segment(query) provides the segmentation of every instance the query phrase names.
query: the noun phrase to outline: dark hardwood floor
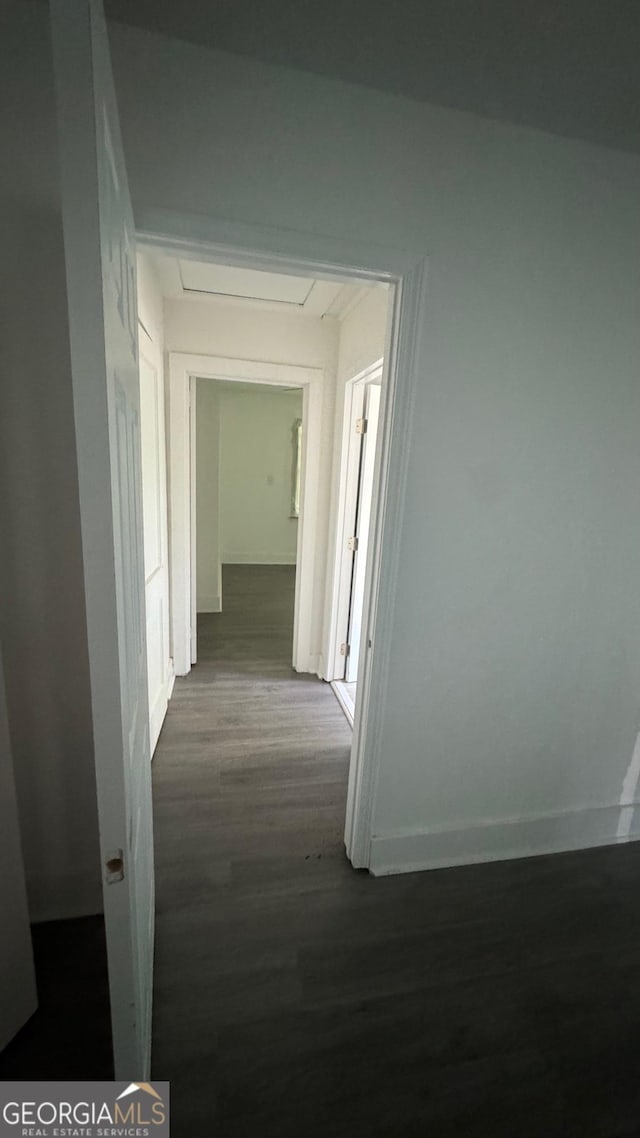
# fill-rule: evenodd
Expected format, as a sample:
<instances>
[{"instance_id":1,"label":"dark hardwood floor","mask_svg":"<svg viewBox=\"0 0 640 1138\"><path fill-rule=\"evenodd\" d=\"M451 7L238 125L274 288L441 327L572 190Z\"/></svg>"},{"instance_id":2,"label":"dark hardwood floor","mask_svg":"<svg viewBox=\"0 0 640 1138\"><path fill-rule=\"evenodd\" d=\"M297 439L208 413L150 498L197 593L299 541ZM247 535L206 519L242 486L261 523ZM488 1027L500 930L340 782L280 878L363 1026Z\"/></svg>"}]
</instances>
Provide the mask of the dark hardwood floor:
<instances>
[{"instance_id":1,"label":"dark hardwood floor","mask_svg":"<svg viewBox=\"0 0 640 1138\"><path fill-rule=\"evenodd\" d=\"M153 764L157 863L157 922L153 1076L172 1080L173 1138L402 1138L416 1135L437 1138L629 1138L640 1133L640 845L377 879L350 869L342 844L350 732L329 686L290 671L293 573L282 567L227 567L224 577L224 614L201 617L198 666L177 686Z\"/></svg>"},{"instance_id":2,"label":"dark hardwood floor","mask_svg":"<svg viewBox=\"0 0 640 1138\"><path fill-rule=\"evenodd\" d=\"M32 926L33 949L38 991L39 1008L0 1055L0 1080L111 1080L113 1076L105 930L102 915L66 920L45 922Z\"/></svg>"}]
</instances>

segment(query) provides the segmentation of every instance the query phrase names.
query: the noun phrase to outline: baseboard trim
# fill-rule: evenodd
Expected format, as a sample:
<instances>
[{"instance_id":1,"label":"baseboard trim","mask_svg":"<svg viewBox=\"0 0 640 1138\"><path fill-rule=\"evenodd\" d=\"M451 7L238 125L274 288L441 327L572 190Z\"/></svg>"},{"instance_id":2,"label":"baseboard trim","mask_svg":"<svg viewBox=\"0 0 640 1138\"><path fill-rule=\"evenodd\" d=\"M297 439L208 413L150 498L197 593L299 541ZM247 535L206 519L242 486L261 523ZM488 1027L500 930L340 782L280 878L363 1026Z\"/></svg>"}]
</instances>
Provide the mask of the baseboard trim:
<instances>
[{"instance_id":1,"label":"baseboard trim","mask_svg":"<svg viewBox=\"0 0 640 1138\"><path fill-rule=\"evenodd\" d=\"M457 828L374 835L371 839L369 869L373 875L380 876L498 860L506 860L616 844L640 839L640 810L634 809L638 803L622 806L618 804L516 820L497 821ZM628 817L630 809L635 812L630 824ZM625 826L621 827L623 813L625 817Z\"/></svg>"},{"instance_id":2,"label":"baseboard trim","mask_svg":"<svg viewBox=\"0 0 640 1138\"><path fill-rule=\"evenodd\" d=\"M299 662L294 665L294 670L299 673L306 674L312 674L318 676L318 659L317 655L310 655L306 661Z\"/></svg>"},{"instance_id":3,"label":"baseboard trim","mask_svg":"<svg viewBox=\"0 0 640 1138\"><path fill-rule=\"evenodd\" d=\"M222 603L220 595L205 595L197 599L197 610L198 614L203 613L218 613L222 611Z\"/></svg>"},{"instance_id":4,"label":"baseboard trim","mask_svg":"<svg viewBox=\"0 0 640 1138\"><path fill-rule=\"evenodd\" d=\"M224 554L221 560L223 565L296 565L296 554L287 552L281 553L256 552L250 553L235 553L232 552Z\"/></svg>"},{"instance_id":5,"label":"baseboard trim","mask_svg":"<svg viewBox=\"0 0 640 1138\"><path fill-rule=\"evenodd\" d=\"M343 712L352 730L354 726L354 714L355 708L345 688L343 681L331 681L330 685Z\"/></svg>"}]
</instances>

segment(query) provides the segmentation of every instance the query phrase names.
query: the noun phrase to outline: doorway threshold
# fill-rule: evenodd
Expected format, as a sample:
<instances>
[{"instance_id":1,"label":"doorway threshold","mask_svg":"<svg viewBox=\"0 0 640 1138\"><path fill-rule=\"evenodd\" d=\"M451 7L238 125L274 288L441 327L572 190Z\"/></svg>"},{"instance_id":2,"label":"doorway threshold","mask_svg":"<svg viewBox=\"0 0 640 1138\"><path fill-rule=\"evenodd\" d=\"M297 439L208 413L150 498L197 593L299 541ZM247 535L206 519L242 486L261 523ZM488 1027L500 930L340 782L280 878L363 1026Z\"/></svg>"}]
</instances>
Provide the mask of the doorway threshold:
<instances>
[{"instance_id":1,"label":"doorway threshold","mask_svg":"<svg viewBox=\"0 0 640 1138\"><path fill-rule=\"evenodd\" d=\"M354 720L356 689L357 686L355 682L349 683L342 681L332 681L331 686L350 726L353 728Z\"/></svg>"}]
</instances>

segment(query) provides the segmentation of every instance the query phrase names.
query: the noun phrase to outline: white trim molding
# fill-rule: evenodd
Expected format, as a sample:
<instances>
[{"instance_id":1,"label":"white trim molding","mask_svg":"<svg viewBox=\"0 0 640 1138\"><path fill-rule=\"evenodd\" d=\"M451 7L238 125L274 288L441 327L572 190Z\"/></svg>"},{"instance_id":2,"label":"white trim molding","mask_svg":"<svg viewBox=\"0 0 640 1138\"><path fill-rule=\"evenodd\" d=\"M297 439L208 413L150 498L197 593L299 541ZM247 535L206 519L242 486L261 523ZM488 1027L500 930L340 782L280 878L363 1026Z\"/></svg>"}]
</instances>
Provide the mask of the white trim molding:
<instances>
[{"instance_id":1,"label":"white trim molding","mask_svg":"<svg viewBox=\"0 0 640 1138\"><path fill-rule=\"evenodd\" d=\"M622 843L640 838L640 813L635 802L633 819L628 833L620 834L621 805L615 804L516 819L495 820L449 828L434 828L422 831L375 834L372 839L369 868L377 876L540 855Z\"/></svg>"},{"instance_id":2,"label":"white trim molding","mask_svg":"<svg viewBox=\"0 0 640 1138\"><path fill-rule=\"evenodd\" d=\"M318 656L311 643L312 616L313 612L321 451L323 370L293 365L178 352L169 352L169 369L168 475L170 508L170 560L172 645L176 674L187 675L196 654L191 615L192 609L193 547L192 534L195 524L192 507L192 464L189 394L191 379L196 378L301 388L303 393L303 420L304 424L302 456L301 507L297 539L297 566L294 616L293 667L300 672L316 672Z\"/></svg>"},{"instance_id":3,"label":"white trim molding","mask_svg":"<svg viewBox=\"0 0 640 1138\"><path fill-rule=\"evenodd\" d=\"M335 536L332 567L328 569L328 599L329 613L323 654L326 661L326 669L322 677L330 682L344 679L344 658L340 654L340 645L347 637L351 592L351 561L347 556L346 551L355 512L349 513L349 506L354 507L359 477L359 449L354 444L355 397L357 388L363 389L366 384L380 381L383 376L384 360L380 359L345 382L343 411L335 425L339 438L339 465L334 478L338 488L337 499L333 504L331 530Z\"/></svg>"},{"instance_id":4,"label":"white trim molding","mask_svg":"<svg viewBox=\"0 0 640 1138\"><path fill-rule=\"evenodd\" d=\"M221 557L221 564L238 565L279 565L292 566L296 565L296 558L286 551L281 552L261 551L232 551L224 551Z\"/></svg>"},{"instance_id":5,"label":"white trim molding","mask_svg":"<svg viewBox=\"0 0 640 1138\"><path fill-rule=\"evenodd\" d=\"M371 846L375 793L381 758L381 745L387 690L407 474L417 377L420 372L421 317L426 305L427 262L425 258L407 269L394 290L392 319L389 325L382 385L381 426L378 437L369 546L371 552L366 577L361 635L363 648L360 653L354 723L354 736L349 777L345 838L348 854L354 866L371 868Z\"/></svg>"}]
</instances>

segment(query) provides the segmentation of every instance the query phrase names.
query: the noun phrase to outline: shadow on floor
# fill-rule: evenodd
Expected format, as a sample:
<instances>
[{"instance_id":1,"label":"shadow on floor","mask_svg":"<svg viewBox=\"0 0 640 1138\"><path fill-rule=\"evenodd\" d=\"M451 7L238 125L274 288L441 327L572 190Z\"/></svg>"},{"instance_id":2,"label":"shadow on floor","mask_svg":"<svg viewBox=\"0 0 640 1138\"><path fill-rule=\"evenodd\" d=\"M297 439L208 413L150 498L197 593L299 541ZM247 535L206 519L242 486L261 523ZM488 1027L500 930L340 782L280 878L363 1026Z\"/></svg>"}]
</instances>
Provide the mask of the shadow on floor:
<instances>
[{"instance_id":1,"label":"shadow on floor","mask_svg":"<svg viewBox=\"0 0 640 1138\"><path fill-rule=\"evenodd\" d=\"M38 1010L0 1055L0 1080L109 1080L113 1078L108 983L104 920L97 916L77 919L44 923L32 926L32 934L39 1002Z\"/></svg>"}]
</instances>

